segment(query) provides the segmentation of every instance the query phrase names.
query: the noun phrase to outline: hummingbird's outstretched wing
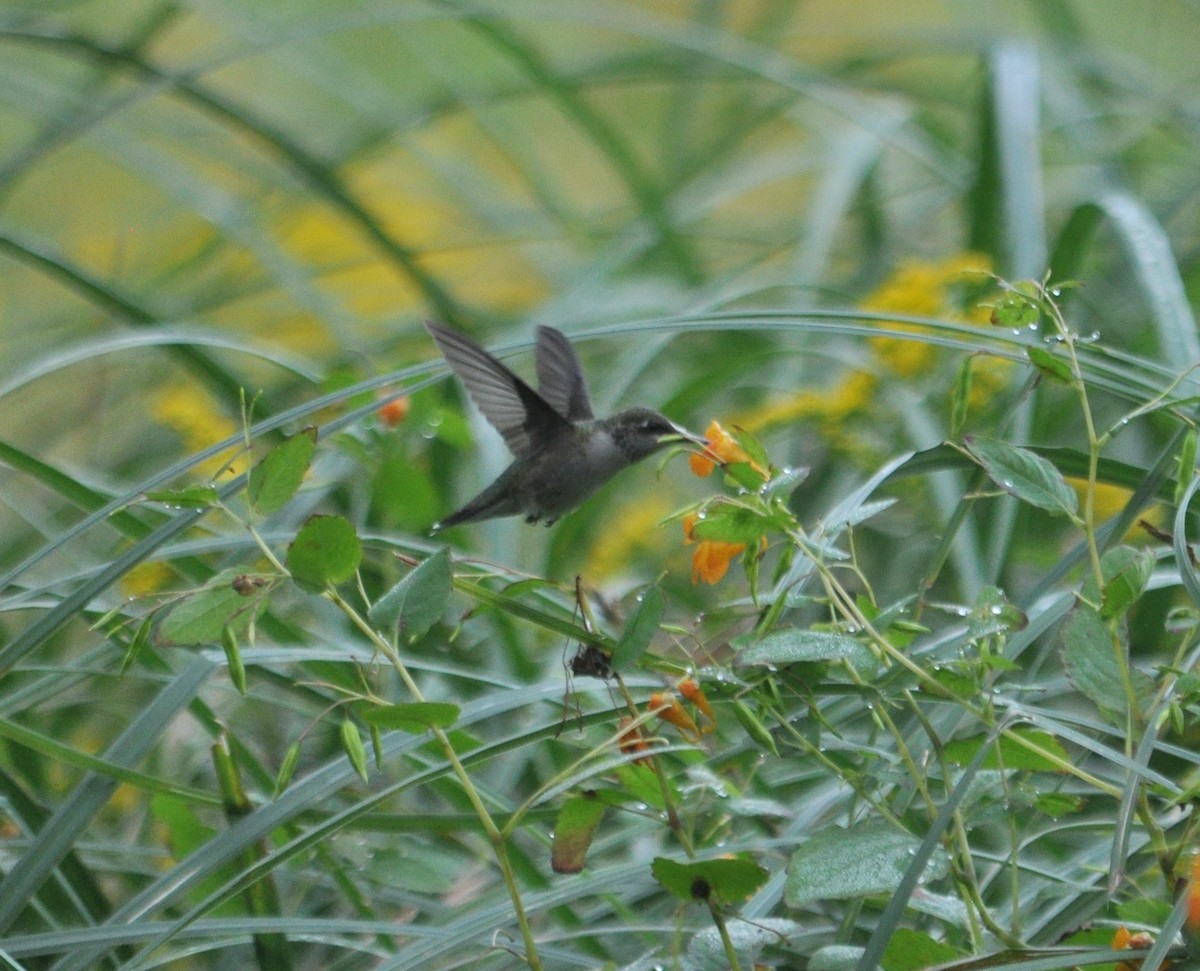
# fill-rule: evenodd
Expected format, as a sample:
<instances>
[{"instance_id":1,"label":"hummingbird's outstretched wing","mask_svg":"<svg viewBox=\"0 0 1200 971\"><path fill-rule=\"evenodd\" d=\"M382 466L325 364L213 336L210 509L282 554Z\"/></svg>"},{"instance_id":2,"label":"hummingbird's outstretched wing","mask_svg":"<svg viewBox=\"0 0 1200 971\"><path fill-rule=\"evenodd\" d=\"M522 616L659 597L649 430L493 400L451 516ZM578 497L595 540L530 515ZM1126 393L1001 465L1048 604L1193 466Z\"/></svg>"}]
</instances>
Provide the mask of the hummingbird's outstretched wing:
<instances>
[{"instance_id":1,"label":"hummingbird's outstretched wing","mask_svg":"<svg viewBox=\"0 0 1200 971\"><path fill-rule=\"evenodd\" d=\"M462 381L472 399L489 422L500 432L509 448L518 457L525 456L541 447L558 435L571 430L570 423L537 392L493 356L464 335L450 328L432 321L426 321L425 325L448 363Z\"/></svg>"},{"instance_id":2,"label":"hummingbird's outstretched wing","mask_svg":"<svg viewBox=\"0 0 1200 971\"><path fill-rule=\"evenodd\" d=\"M566 337L557 329L540 325L537 329L536 364L539 392L555 410L572 422L593 419L593 414L585 378L575 351Z\"/></svg>"}]
</instances>

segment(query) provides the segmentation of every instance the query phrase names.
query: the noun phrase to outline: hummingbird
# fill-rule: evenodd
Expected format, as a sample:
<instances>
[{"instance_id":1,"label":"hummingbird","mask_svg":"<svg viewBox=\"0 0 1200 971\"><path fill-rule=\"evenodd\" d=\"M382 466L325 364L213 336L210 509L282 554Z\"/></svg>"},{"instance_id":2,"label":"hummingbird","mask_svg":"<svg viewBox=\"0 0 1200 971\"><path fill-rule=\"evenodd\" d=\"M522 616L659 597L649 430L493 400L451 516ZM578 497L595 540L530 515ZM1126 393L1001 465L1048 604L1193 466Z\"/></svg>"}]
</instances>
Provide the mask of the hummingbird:
<instances>
[{"instance_id":1,"label":"hummingbird","mask_svg":"<svg viewBox=\"0 0 1200 971\"><path fill-rule=\"evenodd\" d=\"M560 331L548 326L537 327L535 355L538 391L533 388L487 351L458 331L430 320L424 324L482 414L500 432L515 459L498 478L467 504L434 526L435 530L498 517L524 515L527 523L542 521L548 526L576 507L620 471L674 442L686 441L701 445L705 442L650 408L633 407L606 418L595 419L583 371L572 345Z\"/></svg>"}]
</instances>

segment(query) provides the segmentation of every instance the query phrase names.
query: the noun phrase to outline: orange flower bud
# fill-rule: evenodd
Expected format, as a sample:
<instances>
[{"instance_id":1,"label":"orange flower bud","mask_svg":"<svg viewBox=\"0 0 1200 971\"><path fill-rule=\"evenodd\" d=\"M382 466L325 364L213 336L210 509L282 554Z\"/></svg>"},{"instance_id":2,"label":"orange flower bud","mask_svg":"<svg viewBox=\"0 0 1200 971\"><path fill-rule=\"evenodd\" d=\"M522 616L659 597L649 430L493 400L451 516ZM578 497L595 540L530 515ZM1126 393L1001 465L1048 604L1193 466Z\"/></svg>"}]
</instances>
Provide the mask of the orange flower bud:
<instances>
[{"instance_id":1,"label":"orange flower bud","mask_svg":"<svg viewBox=\"0 0 1200 971\"><path fill-rule=\"evenodd\" d=\"M621 753L630 754L644 751L649 748L649 742L642 734L639 727L633 727L634 719L628 716L621 719L618 724L620 732L618 736L618 745ZM636 764L642 764L649 760L640 758L633 760Z\"/></svg>"},{"instance_id":2,"label":"orange flower bud","mask_svg":"<svg viewBox=\"0 0 1200 971\"><path fill-rule=\"evenodd\" d=\"M650 695L648 702L649 709L661 719L675 725L690 741L699 741L701 733L695 722L683 707L678 698L674 694L657 692Z\"/></svg>"},{"instance_id":3,"label":"orange flower bud","mask_svg":"<svg viewBox=\"0 0 1200 971\"><path fill-rule=\"evenodd\" d=\"M689 677L682 680L677 687L683 697L694 705L703 714L710 724L709 732L715 724L715 713L702 688L698 682Z\"/></svg>"},{"instance_id":4,"label":"orange flower bud","mask_svg":"<svg viewBox=\"0 0 1200 971\"><path fill-rule=\"evenodd\" d=\"M405 420L410 408L410 402L408 396L400 396L389 401L379 407L377 414L379 421L385 426L393 428Z\"/></svg>"}]
</instances>

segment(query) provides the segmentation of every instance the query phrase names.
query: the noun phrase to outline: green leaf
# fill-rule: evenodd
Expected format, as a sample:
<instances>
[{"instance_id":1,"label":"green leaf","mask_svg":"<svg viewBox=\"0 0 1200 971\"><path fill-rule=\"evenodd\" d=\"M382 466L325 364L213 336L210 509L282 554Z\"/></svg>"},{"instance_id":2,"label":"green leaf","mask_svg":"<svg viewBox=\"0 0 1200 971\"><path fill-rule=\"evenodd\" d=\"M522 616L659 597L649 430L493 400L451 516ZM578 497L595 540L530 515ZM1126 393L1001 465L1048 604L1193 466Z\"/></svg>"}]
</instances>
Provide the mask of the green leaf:
<instances>
[{"instance_id":1,"label":"green leaf","mask_svg":"<svg viewBox=\"0 0 1200 971\"><path fill-rule=\"evenodd\" d=\"M130 641L123 657L118 674L120 678L132 664L137 660L149 639L153 624L153 615L148 615L142 620Z\"/></svg>"},{"instance_id":2,"label":"green leaf","mask_svg":"<svg viewBox=\"0 0 1200 971\"><path fill-rule=\"evenodd\" d=\"M692 529L692 536L698 540L710 540L734 543L743 543L749 546L757 543L771 525L770 521L754 510L730 503L714 503L709 506L695 522Z\"/></svg>"},{"instance_id":3,"label":"green leaf","mask_svg":"<svg viewBox=\"0 0 1200 971\"><path fill-rule=\"evenodd\" d=\"M556 819L551 860L552 870L557 873L579 873L586 863L586 855L606 809L605 803L590 795L577 795L566 801L560 809Z\"/></svg>"},{"instance_id":4,"label":"green leaf","mask_svg":"<svg viewBox=\"0 0 1200 971\"><path fill-rule=\"evenodd\" d=\"M229 674L232 682L241 695L245 696L247 691L245 667L242 659L236 634L230 627L226 626L223 630L221 636L221 642L226 657Z\"/></svg>"},{"instance_id":5,"label":"green leaf","mask_svg":"<svg viewBox=\"0 0 1200 971\"><path fill-rule=\"evenodd\" d=\"M1063 658L1068 677L1078 690L1116 725L1124 729L1128 707L1121 672L1121 667L1114 652L1121 649L1128 659L1128 646L1120 626L1113 632L1096 610L1084 604L1077 604L1063 626ZM1134 668L1129 667L1135 698L1150 699L1155 686L1148 676Z\"/></svg>"},{"instance_id":6,"label":"green leaf","mask_svg":"<svg viewBox=\"0 0 1200 971\"><path fill-rule=\"evenodd\" d=\"M1127 546L1118 546L1106 551L1101 560L1101 570L1104 581L1100 612L1101 617L1106 620L1122 617L1141 596L1153 572L1156 560L1153 550L1135 548Z\"/></svg>"},{"instance_id":7,"label":"green leaf","mask_svg":"<svg viewBox=\"0 0 1200 971\"><path fill-rule=\"evenodd\" d=\"M973 640L996 634L1022 630L1028 625L1028 618L1024 612L1009 602L1003 592L995 587L987 586L980 591L968 619L968 633Z\"/></svg>"},{"instance_id":8,"label":"green leaf","mask_svg":"<svg viewBox=\"0 0 1200 971\"><path fill-rule=\"evenodd\" d=\"M1035 798L1034 805L1037 810L1051 817L1056 819L1068 814L1080 811L1085 803L1082 797L1059 793L1042 793Z\"/></svg>"},{"instance_id":9,"label":"green leaf","mask_svg":"<svg viewBox=\"0 0 1200 971\"><path fill-rule=\"evenodd\" d=\"M172 606L160 625L157 634L158 643L169 645L193 645L214 644L220 642L227 625L239 629L249 622L261 598L244 596L235 589L228 575L223 574L209 585L187 596Z\"/></svg>"},{"instance_id":10,"label":"green leaf","mask_svg":"<svg viewBox=\"0 0 1200 971\"><path fill-rule=\"evenodd\" d=\"M276 446L250 471L247 488L247 495L250 506L260 516L268 516L282 508L298 490L307 472L314 452L317 439L317 430L310 426Z\"/></svg>"},{"instance_id":11,"label":"green leaf","mask_svg":"<svg viewBox=\"0 0 1200 971\"><path fill-rule=\"evenodd\" d=\"M384 728L400 730L419 735L430 727L449 728L458 720L461 709L452 703L428 702L416 702L366 707L361 711L361 717L367 724Z\"/></svg>"},{"instance_id":12,"label":"green leaf","mask_svg":"<svg viewBox=\"0 0 1200 971\"><path fill-rule=\"evenodd\" d=\"M219 494L216 488L207 484L193 484L180 489L166 490L153 490L144 494L147 500L161 503L176 508L192 508L201 509L208 508L217 504L219 500Z\"/></svg>"},{"instance_id":13,"label":"green leaf","mask_svg":"<svg viewBox=\"0 0 1200 971\"><path fill-rule=\"evenodd\" d=\"M789 906L801 906L815 900L844 899L889 893L898 887L920 843L916 838L883 822L869 821L846 828L830 827L817 833L795 851L789 864L784 896ZM931 858L923 875L925 879L939 879L949 870L949 863L945 852L937 850Z\"/></svg>"},{"instance_id":14,"label":"green leaf","mask_svg":"<svg viewBox=\"0 0 1200 971\"><path fill-rule=\"evenodd\" d=\"M807 971L855 971L865 948L849 945L828 945L815 951L806 966Z\"/></svg>"},{"instance_id":15,"label":"green leaf","mask_svg":"<svg viewBox=\"0 0 1200 971\"><path fill-rule=\"evenodd\" d=\"M1052 512L1065 512L1073 516L1077 509L1077 496L1058 470L1046 459L1027 449L1017 447L996 439L970 436L965 440L968 451L980 464L988 475L1000 488L1027 503Z\"/></svg>"},{"instance_id":16,"label":"green leaf","mask_svg":"<svg viewBox=\"0 0 1200 971\"><path fill-rule=\"evenodd\" d=\"M881 965L884 971L917 971L951 961L961 956L960 952L946 944L936 941L924 932L902 927L896 929L891 935L888 945L881 959Z\"/></svg>"},{"instance_id":17,"label":"green leaf","mask_svg":"<svg viewBox=\"0 0 1200 971\"><path fill-rule=\"evenodd\" d=\"M441 619L452 592L453 577L449 549L443 546L415 568L374 603L368 612L368 620L377 630L389 630L399 625L401 632L411 640L421 636Z\"/></svg>"},{"instance_id":18,"label":"green leaf","mask_svg":"<svg viewBox=\"0 0 1200 971\"><path fill-rule=\"evenodd\" d=\"M869 663L874 658L862 643L846 634L797 628L784 628L773 631L756 641L746 637L735 638L732 644L737 650L736 663L741 665L758 664L781 666L797 663L846 659Z\"/></svg>"},{"instance_id":19,"label":"green leaf","mask_svg":"<svg viewBox=\"0 0 1200 971\"><path fill-rule=\"evenodd\" d=\"M349 521L339 516L315 515L304 524L288 550L286 566L296 583L302 587L319 592L329 586L344 582L353 577L361 559L361 546L353 526Z\"/></svg>"},{"instance_id":20,"label":"green leaf","mask_svg":"<svg viewBox=\"0 0 1200 971\"><path fill-rule=\"evenodd\" d=\"M297 766L300 754L300 746L298 742L289 747L280 766L275 783L274 796L278 797L289 785Z\"/></svg>"},{"instance_id":21,"label":"green leaf","mask_svg":"<svg viewBox=\"0 0 1200 971\"><path fill-rule=\"evenodd\" d=\"M1074 376L1068 362L1040 346L1026 347L1026 354L1031 364L1043 374L1053 379L1073 384Z\"/></svg>"},{"instance_id":22,"label":"green leaf","mask_svg":"<svg viewBox=\"0 0 1200 971\"><path fill-rule=\"evenodd\" d=\"M990 745L981 767L985 769L996 769L1056 772L1062 771L1059 765L1044 756L1030 750L1009 736L1001 736ZM953 740L944 745L944 754L951 763L968 764L983 745L988 743L988 736L981 734L970 738ZM1019 726L1011 732L1066 762L1070 762L1068 754L1056 737L1044 731Z\"/></svg>"},{"instance_id":23,"label":"green leaf","mask_svg":"<svg viewBox=\"0 0 1200 971\"><path fill-rule=\"evenodd\" d=\"M732 462L722 467L724 475L728 481L741 488L751 492L759 490L764 485L765 477L749 462L742 461L740 462Z\"/></svg>"},{"instance_id":24,"label":"green leaf","mask_svg":"<svg viewBox=\"0 0 1200 971\"><path fill-rule=\"evenodd\" d=\"M735 716L755 744L777 757L780 754L776 745L774 738L763 722L739 699L734 699L733 706Z\"/></svg>"},{"instance_id":25,"label":"green leaf","mask_svg":"<svg viewBox=\"0 0 1200 971\"><path fill-rule=\"evenodd\" d=\"M962 362L958 371L952 395L950 433L952 439L957 439L966 421L968 415L970 394L972 382L972 372L973 356L967 356Z\"/></svg>"},{"instance_id":26,"label":"green leaf","mask_svg":"<svg viewBox=\"0 0 1200 971\"><path fill-rule=\"evenodd\" d=\"M358 728L350 718L344 718L341 724L340 735L343 748L353 767L365 783L369 781L367 765L367 757L364 744Z\"/></svg>"},{"instance_id":27,"label":"green leaf","mask_svg":"<svg viewBox=\"0 0 1200 971\"><path fill-rule=\"evenodd\" d=\"M1179 506L1182 501L1184 493L1190 484L1196 471L1197 445L1197 433L1195 429L1190 429L1185 436L1177 460L1174 505Z\"/></svg>"},{"instance_id":28,"label":"green leaf","mask_svg":"<svg viewBox=\"0 0 1200 971\"><path fill-rule=\"evenodd\" d=\"M1037 323L1040 318L1040 310L1035 300L1020 293L1010 292L1002 296L993 304L990 322L997 326L1017 328L1025 327Z\"/></svg>"},{"instance_id":29,"label":"green leaf","mask_svg":"<svg viewBox=\"0 0 1200 971\"><path fill-rule=\"evenodd\" d=\"M753 894L769 877L768 871L749 858L724 858L682 863L658 856L652 863L652 876L675 897L687 902L715 899L727 903L738 903Z\"/></svg>"},{"instance_id":30,"label":"green leaf","mask_svg":"<svg viewBox=\"0 0 1200 971\"><path fill-rule=\"evenodd\" d=\"M611 666L623 671L630 669L647 649L653 636L657 633L665 608L665 596L657 586L650 586L639 596L637 605L627 622L619 640L612 653Z\"/></svg>"}]
</instances>

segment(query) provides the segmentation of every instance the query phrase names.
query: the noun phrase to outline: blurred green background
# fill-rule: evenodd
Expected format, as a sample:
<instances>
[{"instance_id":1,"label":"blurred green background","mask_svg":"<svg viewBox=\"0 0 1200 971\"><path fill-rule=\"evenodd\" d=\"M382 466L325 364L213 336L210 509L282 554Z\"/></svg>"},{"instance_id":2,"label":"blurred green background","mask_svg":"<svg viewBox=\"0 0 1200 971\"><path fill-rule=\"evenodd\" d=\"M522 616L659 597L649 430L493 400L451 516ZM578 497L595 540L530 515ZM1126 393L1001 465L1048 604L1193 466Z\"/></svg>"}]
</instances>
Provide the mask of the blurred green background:
<instances>
[{"instance_id":1,"label":"blurred green background","mask_svg":"<svg viewBox=\"0 0 1200 971\"><path fill-rule=\"evenodd\" d=\"M0 332L3 342L5 440L110 488L128 484L239 425L235 387L266 388L275 410L342 382L376 376L435 355L419 321L428 314L449 320L492 345L527 339L538 322L571 332L674 318L670 331L580 345L599 406L645 402L700 427L805 387L829 387L831 361L863 367L860 355L800 336L773 340L734 332L687 338L689 315L744 309L788 310L853 306L904 262L978 251L999 274L1036 277L1089 203L1102 206L1086 250L1065 239L1063 271L1087 280L1078 324L1144 350L1154 301L1131 286L1139 270L1117 197L1126 192L1164 229L1190 283L1196 245L1195 6L1187 3L525 3L494 6L446 3L6 3L0 64ZM432 443L413 436L390 457L422 471L407 502L375 502L381 525L420 530L494 474L506 460L493 435L477 427L481 455L447 432ZM54 499L20 475L2 473L7 563L62 521ZM594 516L621 523L611 494L550 539L507 526L483 527L472 541L494 552L553 542L566 570L581 565L567 550L597 540ZM670 471L659 488L643 471L623 491L664 513L697 493ZM822 431L800 421L785 431L780 461L820 461ZM236 349L180 347L195 334L234 341ZM372 456L371 479L393 496L385 460ZM431 405L413 421L439 419Z\"/></svg>"},{"instance_id":2,"label":"blurred green background","mask_svg":"<svg viewBox=\"0 0 1200 971\"><path fill-rule=\"evenodd\" d=\"M327 853L273 858L287 916L336 915L340 967L368 967L395 943L366 920L420 914L472 954L471 904L508 915L502 893L470 884L480 857L474 820L446 780L376 807L345 763L337 702L372 655L317 598L278 597L252 651L250 697L193 669L222 655L153 646L120 681L132 631L148 610L224 569L260 568L245 531L210 511L127 572L113 563L178 512L138 501L146 490L243 472L241 388L254 396L253 420L275 420L253 452L310 423L329 430L303 491L264 531L280 549L312 511L344 514L372 546L363 581L373 597L404 573L393 552L426 553L430 527L508 463L501 439L464 405L420 321L433 316L469 332L529 376L533 328L546 323L576 337L598 411L643 403L700 432L715 418L759 435L777 466L809 467L792 506L814 522L893 458L955 437L952 395L966 358L974 376L964 430L1082 450L1074 396L1050 381L1036 387L1015 334L986 326L993 277L1080 280L1062 296L1072 329L1101 338L1089 359L1099 428L1150 400L1200 359L1193 309L1200 284L1200 8L1194 0L950 2L314 2L0 1L0 669L7 673L0 783L11 810L27 792L56 820L77 823L58 847L86 855L102 906L0 896L0 926L28 932L27 953L86 966L67 939L32 940L40 931L129 918L143 941L183 913L229 916L211 896L237 851L216 808L209 745L228 731L248 778L262 844L321 821ZM660 576L675 627L656 648L703 663L723 658L755 607L735 570L724 587L696 583L680 526L662 519L714 490L678 460L631 471L549 531L506 519L450 533L460 571L589 580L620 609L628 592ZM964 481L930 475L893 484L902 501L855 533L856 552L883 605L936 576L935 597L969 607L993 583L1017 603L1064 583L1068 524L1000 503L972 505ZM563 635L525 626L502 608L446 623L412 649L433 696L507 705L486 727L514 761L480 765L498 805L517 806L566 761L545 702L560 699ZM647 891L643 852L659 831L629 818L595 853L613 871L611 913L581 884L538 910L545 927L571 935L598 913L612 932L580 946L579 961L631 959L643 942L610 929L652 912L669 940L675 905ZM1044 944L1104 908L1084 893L1107 863L1101 838L1068 855L1058 832L1022 875L1027 937ZM195 675L199 700L130 765L161 785L100 771L117 794L83 811L73 799L99 771L89 761L169 686ZM728 779L790 807L781 845L840 817L845 790L784 762L763 782L756 748L739 736ZM1145 475L1181 425L1156 413L1117 435L1105 453ZM869 777L878 736L844 682L825 711ZM1161 623L1175 591L1152 588L1139 603L1134 646L1151 654L1176 636ZM38 866L37 812L13 811L3 833L22 865ZM946 348L873 331L895 316L941 322ZM775 814L746 810L754 851L776 838ZM1075 696L1044 644L1031 676ZM275 775L290 745L303 747L294 787L274 794ZM542 888L545 845L526 838L523 880ZM382 395L412 391L398 424L376 412ZM379 932L387 940L359 962L344 941ZM1099 522L1123 505L1129 490L1102 490ZM107 635L90 627L110 607L123 622ZM133 916L112 912L140 892L152 900ZM224 925L208 936L218 964ZM939 572L942 535L955 537ZM313 650L302 668L288 650Z\"/></svg>"}]
</instances>

